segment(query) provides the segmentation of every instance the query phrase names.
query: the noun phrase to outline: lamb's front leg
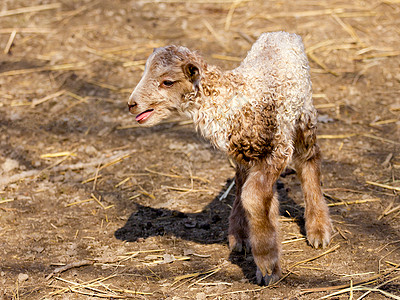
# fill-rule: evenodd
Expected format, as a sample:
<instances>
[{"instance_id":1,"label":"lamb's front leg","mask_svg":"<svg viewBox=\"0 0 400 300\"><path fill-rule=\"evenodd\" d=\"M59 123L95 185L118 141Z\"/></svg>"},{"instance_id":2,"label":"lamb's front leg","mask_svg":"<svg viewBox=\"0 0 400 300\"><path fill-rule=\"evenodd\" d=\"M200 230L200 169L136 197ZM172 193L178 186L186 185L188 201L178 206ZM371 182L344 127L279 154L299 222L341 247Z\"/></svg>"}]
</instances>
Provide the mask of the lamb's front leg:
<instances>
[{"instance_id":1,"label":"lamb's front leg","mask_svg":"<svg viewBox=\"0 0 400 300\"><path fill-rule=\"evenodd\" d=\"M275 282L279 279L281 272L279 261L280 253L280 245L278 235L278 220L279 210L277 197L274 191L274 183L279 175L275 168L266 165L262 163L251 168L248 176L242 188L241 200L248 220L251 246L254 259L257 266L257 283L267 285Z\"/></svg>"},{"instance_id":2,"label":"lamb's front leg","mask_svg":"<svg viewBox=\"0 0 400 300\"><path fill-rule=\"evenodd\" d=\"M236 195L235 199L229 219L229 228L228 233L229 247L231 251L241 252L244 247L250 250L249 232L247 219L242 203L241 199L242 189L244 183L248 175L248 168L242 165L237 164L236 169L236 175L235 179L236 189Z\"/></svg>"}]
</instances>

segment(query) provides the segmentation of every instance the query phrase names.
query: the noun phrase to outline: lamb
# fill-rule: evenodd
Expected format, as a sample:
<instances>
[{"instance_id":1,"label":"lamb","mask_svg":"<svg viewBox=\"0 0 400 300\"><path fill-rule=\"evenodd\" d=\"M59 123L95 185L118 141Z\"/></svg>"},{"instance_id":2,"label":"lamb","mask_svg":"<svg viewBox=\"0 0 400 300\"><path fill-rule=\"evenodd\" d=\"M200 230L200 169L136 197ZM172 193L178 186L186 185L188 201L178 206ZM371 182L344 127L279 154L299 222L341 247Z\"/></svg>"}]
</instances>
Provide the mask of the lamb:
<instances>
[{"instance_id":1,"label":"lamb","mask_svg":"<svg viewBox=\"0 0 400 300\"><path fill-rule=\"evenodd\" d=\"M277 281L281 274L279 259L280 255L280 248L278 228L279 205L275 188L275 182L288 163L292 161L302 185L305 201L305 225L308 242L313 247L326 247L330 241L332 227L328 209L322 194L320 183L320 151L316 141L317 114L312 102L312 89L308 63L301 37L297 35L284 32L263 33L254 44L246 57L237 69L223 72L216 66L208 65L198 53L191 51L185 47L173 45L155 49L147 60L143 76L130 96L128 103L130 113L136 115L136 121L143 126L153 126L168 116L175 110L192 118L197 129L217 148L227 153L236 162L236 196L229 219L228 239L230 250L240 251L245 247L250 247L257 267L256 276L258 284L268 285Z\"/></svg>"}]
</instances>

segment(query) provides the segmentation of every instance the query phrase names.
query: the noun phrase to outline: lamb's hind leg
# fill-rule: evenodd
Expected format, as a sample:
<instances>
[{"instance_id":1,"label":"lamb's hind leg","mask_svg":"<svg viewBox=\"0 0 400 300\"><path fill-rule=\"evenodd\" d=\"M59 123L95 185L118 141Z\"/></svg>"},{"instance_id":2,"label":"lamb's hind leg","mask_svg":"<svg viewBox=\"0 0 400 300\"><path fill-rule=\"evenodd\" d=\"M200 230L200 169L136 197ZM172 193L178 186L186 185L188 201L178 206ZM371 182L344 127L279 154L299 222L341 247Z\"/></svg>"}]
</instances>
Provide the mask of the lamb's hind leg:
<instances>
[{"instance_id":1,"label":"lamb's hind leg","mask_svg":"<svg viewBox=\"0 0 400 300\"><path fill-rule=\"evenodd\" d=\"M229 247L231 251L241 252L244 247L250 250L249 234L248 223L242 203L241 199L242 187L248 175L248 169L241 165L236 165L236 176L235 180L236 188L236 195L235 199L229 219L229 228L228 233Z\"/></svg>"},{"instance_id":2,"label":"lamb's hind leg","mask_svg":"<svg viewBox=\"0 0 400 300\"><path fill-rule=\"evenodd\" d=\"M330 242L332 227L328 207L323 196L320 184L320 153L318 145L315 142L315 130L298 131L298 138L294 155L294 160L297 173L302 185L305 201L305 223L307 238L309 242L313 247L318 248L319 246L326 247Z\"/></svg>"},{"instance_id":3,"label":"lamb's hind leg","mask_svg":"<svg viewBox=\"0 0 400 300\"><path fill-rule=\"evenodd\" d=\"M280 245L278 235L278 219L279 211L277 198L274 192L274 184L279 174L276 169L264 163L260 163L251 168L242 189L241 199L248 221L252 253L257 267L257 280L258 284L270 284L278 280L281 274L279 262L280 252Z\"/></svg>"}]
</instances>

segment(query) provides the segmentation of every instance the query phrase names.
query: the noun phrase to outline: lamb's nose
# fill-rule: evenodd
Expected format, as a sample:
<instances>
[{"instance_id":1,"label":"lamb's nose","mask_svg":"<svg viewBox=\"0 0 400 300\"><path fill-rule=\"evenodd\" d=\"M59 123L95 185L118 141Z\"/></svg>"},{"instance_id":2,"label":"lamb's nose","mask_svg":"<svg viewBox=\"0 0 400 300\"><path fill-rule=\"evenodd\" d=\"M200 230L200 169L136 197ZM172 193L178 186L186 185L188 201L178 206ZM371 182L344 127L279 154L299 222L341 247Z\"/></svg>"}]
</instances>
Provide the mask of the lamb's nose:
<instances>
[{"instance_id":1,"label":"lamb's nose","mask_svg":"<svg viewBox=\"0 0 400 300\"><path fill-rule=\"evenodd\" d=\"M132 92L132 93L129 98L127 103L128 105L129 112L133 114L136 106L137 106L137 103L135 99L135 92Z\"/></svg>"},{"instance_id":2,"label":"lamb's nose","mask_svg":"<svg viewBox=\"0 0 400 300\"><path fill-rule=\"evenodd\" d=\"M133 101L129 101L128 104L129 113L130 111L132 114L134 109L137 105L137 103Z\"/></svg>"}]
</instances>

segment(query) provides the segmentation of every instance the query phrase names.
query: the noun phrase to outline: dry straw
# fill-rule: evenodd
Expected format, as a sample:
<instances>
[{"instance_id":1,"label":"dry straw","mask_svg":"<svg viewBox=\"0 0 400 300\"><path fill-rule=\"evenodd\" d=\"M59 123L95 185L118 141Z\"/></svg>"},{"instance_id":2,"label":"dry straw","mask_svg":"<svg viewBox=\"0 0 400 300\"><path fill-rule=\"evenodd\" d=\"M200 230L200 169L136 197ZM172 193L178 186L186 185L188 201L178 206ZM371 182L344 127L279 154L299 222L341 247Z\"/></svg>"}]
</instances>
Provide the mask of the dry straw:
<instances>
[{"instance_id":1,"label":"dry straw","mask_svg":"<svg viewBox=\"0 0 400 300\"><path fill-rule=\"evenodd\" d=\"M5 48L3 52L5 53L3 54L8 54L10 50L16 36L17 32L18 31L14 29L11 33L11 34Z\"/></svg>"},{"instance_id":2,"label":"dry straw","mask_svg":"<svg viewBox=\"0 0 400 300\"><path fill-rule=\"evenodd\" d=\"M350 283L351 284L346 284L335 286L330 286L318 288L311 288L302 290L303 293L324 292L335 290L339 291L333 294L327 295L319 299L325 299L342 293L346 293L350 291L349 288L352 284L353 290L357 288L357 290L369 290L373 291L375 288L364 287L363 285L374 283L379 279L384 278L394 272L398 271L400 267L399 263L392 268L384 272L365 279ZM398 299L399 297L392 299ZM399 277L397 275L396 279Z\"/></svg>"},{"instance_id":3,"label":"dry straw","mask_svg":"<svg viewBox=\"0 0 400 300\"><path fill-rule=\"evenodd\" d=\"M380 66L385 59L396 58L400 53L399 49L374 44L374 33L376 21L369 17L379 16L387 27L391 21L377 11L384 4L396 9L400 0L377 1L372 8L354 4L335 5L321 2L318 9L301 10L282 10L276 13L254 12L243 14L243 6L253 2L242 0L193 0L190 4L205 4L208 9L216 3L223 11L216 22L207 16L201 17L198 22L221 50L209 54L212 58L236 63L242 60L238 53L229 48L230 37L239 38L249 44L253 43L257 32L271 29L276 27L280 29L287 19L294 23L304 34L305 43L312 44L306 48L309 58L316 64L315 74L331 74L338 77L336 83L343 84L341 75L356 76L350 81L354 86L376 66ZM115 299L157 297L151 293L116 287L123 265L132 262L143 267L165 263L169 258L172 262L190 259L185 255L164 256L158 254L166 249L127 252L110 261L80 260L56 268L49 276L51 292L48 297L62 297L67 293L73 293L72 297L85 297ZM81 49L85 57L69 63L65 60L54 65L47 64L39 67L12 70L0 73L0 77L30 75L22 78L32 77L41 72L91 71L92 63L109 62L134 75L145 67L144 55L154 47L163 46L166 41L153 36L154 41L143 40L138 45L115 35L117 43L111 46L87 40L81 35ZM74 158L77 162L67 163L74 154L73 150L54 153L44 153L40 157L52 163L43 170L29 170L0 178L0 183L5 185L23 180L36 179L43 174L69 171L89 171L90 177L81 181L81 184L93 183L93 190L101 188L102 179L107 177L108 168L131 157L132 152L120 151L103 151L102 155L85 160L77 154ZM19 46L41 35L50 36L57 32L50 21L56 22L64 26L100 1L95 1L89 4L70 11L61 10L62 4L57 3L0 11L0 18L13 17L57 10L57 16L44 25L38 24L33 27L18 24L14 27L0 29L0 34L7 34L4 38L5 46L2 50L6 55L12 53ZM365 292L357 299L363 299L373 292L394 299L400 299L383 286L399 280L399 264L390 263L395 266L387 271L359 281L351 280L343 285L306 289L303 293L314 293L311 298L318 299L319 293L333 292L322 299L339 297L346 293L353 299L361 292ZM17 99L18 95L0 91L4 104L0 103L1 107L12 106L17 109L20 105L27 106L36 111L41 111L61 97L74 101L59 114L71 113L71 109L83 103L89 103L93 98L84 97L66 89L60 89L61 85L32 101ZM317 137L322 140L334 140L348 139L352 142L357 139L365 139L396 146L400 145L399 140L376 130L388 126L393 126L398 120L395 115L385 115L382 120L370 122L364 131L349 130L342 134L324 134ZM167 189L183 192L215 192L215 190L193 189L193 180L209 183L208 179L194 176L177 174L146 168L144 173L118 175L112 186L116 188L127 187L132 178L142 176L191 181L192 187L160 186ZM227 283L204 283L222 270L225 266L217 265L205 270L168 278L171 289L185 288L189 290L198 286ZM81 270L99 267L112 268L116 273L106 277L100 277L87 281L78 279L70 280L60 277L72 269L76 269L78 278ZM113 93L127 93L132 90L107 82L107 78L85 74L85 81ZM281 280L302 268L321 270L309 263L339 249L339 244L316 256L295 262L288 267L289 271ZM339 109L344 103L332 100L338 95L325 92L313 95L319 109ZM102 212L113 206L106 206L99 193L93 191L91 197L65 205L72 208L87 203L100 207ZM313 39L311 27L317 24L328 24L333 33L339 33L334 38L329 34L326 40ZM348 200L331 197L330 207L379 202L379 198ZM205 295L208 297L222 298L241 293L259 293L271 287L235 290L230 289L225 292ZM328 59L333 52L344 54L352 67L340 69ZM129 199L133 200L143 195L154 201L159 190L146 191L140 186ZM390 216L394 218L400 207L393 202L384 209L378 219ZM390 184L366 181L370 185L397 193L400 188ZM143 0L140 4L176 3L187 4L185 0ZM97 24L78 28L83 31L109 33L98 29ZM305 241L306 237L297 237L283 241L283 245ZM7 194L0 204L13 205L15 200ZM367 192L338 188L332 188L337 191L367 194ZM45 52L38 60L50 62L51 55ZM350 232L336 227L340 235L345 239ZM374 28L365 27L361 22L365 17ZM391 107L387 110L392 114L398 113L400 107ZM136 125L123 125L116 129L135 129ZM377 252L399 241L392 241L378 248ZM153 252L158 255L148 255L148 259L141 259L140 254ZM226 198L234 184L234 180L221 199ZM15 299L22 298L17 284ZM176 128L187 123L174 120ZM283 222L296 222L295 218L284 218ZM149 269L159 281L160 274ZM197 33L187 31L185 36L190 36ZM96 57L92 61L86 60L87 56ZM279 286L283 281L279 281L272 288ZM268 298L269 294L255 295ZM266 26L257 28L258 22ZM391 165L389 159L385 165ZM91 240L95 237L83 237ZM400 166L394 162L392 166ZM201 39L196 37L196 43ZM77 239L79 229L75 235Z\"/></svg>"},{"instance_id":4,"label":"dry straw","mask_svg":"<svg viewBox=\"0 0 400 300\"><path fill-rule=\"evenodd\" d=\"M25 75L33 73L41 72L46 71L60 71L77 70L85 68L86 64L85 62L79 62L75 63L69 63L58 65L41 67L25 69L14 70L0 73L0 76L10 76Z\"/></svg>"},{"instance_id":5,"label":"dry straw","mask_svg":"<svg viewBox=\"0 0 400 300\"><path fill-rule=\"evenodd\" d=\"M20 14L23 14L37 12L48 10L51 10L61 8L61 3L52 3L54 4L38 5L39 6L24 7L16 9L3 11L0 12L0 17L4 17L13 16Z\"/></svg>"}]
</instances>

